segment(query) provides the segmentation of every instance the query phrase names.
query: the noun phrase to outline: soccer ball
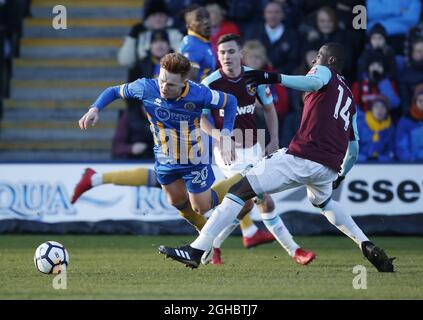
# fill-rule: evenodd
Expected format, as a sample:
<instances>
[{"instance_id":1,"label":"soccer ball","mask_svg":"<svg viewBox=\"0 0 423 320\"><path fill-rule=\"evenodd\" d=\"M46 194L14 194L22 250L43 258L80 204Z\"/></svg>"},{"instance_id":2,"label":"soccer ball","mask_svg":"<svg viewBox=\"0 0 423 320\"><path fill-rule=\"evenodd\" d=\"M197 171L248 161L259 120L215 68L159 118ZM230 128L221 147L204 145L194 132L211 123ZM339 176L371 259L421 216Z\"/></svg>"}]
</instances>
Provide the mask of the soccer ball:
<instances>
[{"instance_id":1,"label":"soccer ball","mask_svg":"<svg viewBox=\"0 0 423 320\"><path fill-rule=\"evenodd\" d=\"M68 267L69 261L69 255L67 251L63 245L57 242L53 241L46 241L37 248L35 252L34 259L34 263L38 271L42 273L49 274L51 273L56 274L60 273L63 269Z\"/></svg>"}]
</instances>

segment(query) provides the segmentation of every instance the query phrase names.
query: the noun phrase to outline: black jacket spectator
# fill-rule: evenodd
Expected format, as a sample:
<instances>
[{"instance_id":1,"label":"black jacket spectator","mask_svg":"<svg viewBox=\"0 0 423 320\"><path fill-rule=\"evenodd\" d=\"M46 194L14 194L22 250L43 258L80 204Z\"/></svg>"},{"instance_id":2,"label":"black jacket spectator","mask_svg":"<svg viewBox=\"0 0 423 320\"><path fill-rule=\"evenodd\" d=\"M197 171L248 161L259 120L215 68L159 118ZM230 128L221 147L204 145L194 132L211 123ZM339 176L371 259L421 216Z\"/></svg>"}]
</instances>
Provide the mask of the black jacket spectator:
<instances>
[{"instance_id":1,"label":"black jacket spectator","mask_svg":"<svg viewBox=\"0 0 423 320\"><path fill-rule=\"evenodd\" d=\"M265 19L265 23L258 26L255 26L248 31L245 36L245 40L258 40L265 46L268 54L268 57L274 69L282 73L291 74L299 64L300 50L300 46L299 33L283 24L284 15L281 5L275 2L269 2L265 8L264 13ZM276 39L271 39L270 32L280 36Z\"/></svg>"},{"instance_id":2,"label":"black jacket spectator","mask_svg":"<svg viewBox=\"0 0 423 320\"><path fill-rule=\"evenodd\" d=\"M383 57L384 62L385 66L385 74L391 79L396 79L397 64L396 63L395 52L393 48L387 44L387 37L385 28L380 24L375 24L369 32L368 37L368 42L365 47L359 59L358 64L358 80L362 80L364 75L367 71L367 62L375 57Z\"/></svg>"}]
</instances>

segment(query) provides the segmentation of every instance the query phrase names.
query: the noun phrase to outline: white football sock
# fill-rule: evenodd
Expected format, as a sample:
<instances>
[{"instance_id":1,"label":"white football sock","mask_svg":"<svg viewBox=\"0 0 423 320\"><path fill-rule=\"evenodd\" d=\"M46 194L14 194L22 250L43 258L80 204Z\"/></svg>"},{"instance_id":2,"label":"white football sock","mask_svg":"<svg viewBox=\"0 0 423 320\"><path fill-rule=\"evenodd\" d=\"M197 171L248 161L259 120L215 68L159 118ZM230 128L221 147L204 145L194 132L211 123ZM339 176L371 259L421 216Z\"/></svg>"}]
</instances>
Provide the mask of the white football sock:
<instances>
[{"instance_id":1,"label":"white football sock","mask_svg":"<svg viewBox=\"0 0 423 320\"><path fill-rule=\"evenodd\" d=\"M99 185L103 184L103 181L102 174L96 173L92 175L91 180L91 184L94 188L95 187Z\"/></svg>"},{"instance_id":2,"label":"white football sock","mask_svg":"<svg viewBox=\"0 0 423 320\"><path fill-rule=\"evenodd\" d=\"M346 213L340 205L340 204L333 200L330 200L328 204L323 208L322 207L322 212L328 220L342 232L349 237L361 248L361 242L369 240L359 227L356 224L350 215Z\"/></svg>"},{"instance_id":3,"label":"white football sock","mask_svg":"<svg viewBox=\"0 0 423 320\"><path fill-rule=\"evenodd\" d=\"M259 230L255 224L253 222L253 224L246 228L243 228L241 229L243 237L247 237L249 238L253 237L255 233Z\"/></svg>"},{"instance_id":4,"label":"white football sock","mask_svg":"<svg viewBox=\"0 0 423 320\"><path fill-rule=\"evenodd\" d=\"M238 227L240 222L239 221L238 219L235 219L231 224L224 228L214 240L213 243L213 247L216 248L220 248L223 243L232 232Z\"/></svg>"},{"instance_id":5,"label":"white football sock","mask_svg":"<svg viewBox=\"0 0 423 320\"><path fill-rule=\"evenodd\" d=\"M291 257L293 257L297 249L301 247L294 241L292 236L289 231L284 224L281 218L273 212L271 213L261 213L262 220L267 228L272 234L275 238Z\"/></svg>"},{"instance_id":6,"label":"white football sock","mask_svg":"<svg viewBox=\"0 0 423 320\"><path fill-rule=\"evenodd\" d=\"M211 249L214 240L224 228L230 224L238 215L241 211L244 205L244 201L236 196L231 194L227 194L220 205L216 207L214 211L209 219L202 229L199 235L195 241L191 243L191 247L205 251L207 251Z\"/></svg>"}]
</instances>

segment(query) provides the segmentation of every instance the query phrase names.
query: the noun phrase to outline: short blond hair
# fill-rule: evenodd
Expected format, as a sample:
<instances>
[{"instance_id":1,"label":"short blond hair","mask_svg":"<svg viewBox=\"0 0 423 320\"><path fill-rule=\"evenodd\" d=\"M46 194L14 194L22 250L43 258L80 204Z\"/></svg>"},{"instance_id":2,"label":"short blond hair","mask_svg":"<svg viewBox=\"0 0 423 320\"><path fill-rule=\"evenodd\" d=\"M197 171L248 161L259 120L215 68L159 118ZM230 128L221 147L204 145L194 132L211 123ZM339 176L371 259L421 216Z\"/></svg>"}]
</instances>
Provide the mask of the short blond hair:
<instances>
[{"instance_id":1,"label":"short blond hair","mask_svg":"<svg viewBox=\"0 0 423 320\"><path fill-rule=\"evenodd\" d=\"M245 56L249 54L253 51L256 50L260 51L260 53L263 57L266 62L268 61L266 48L265 47L260 41L256 40L252 40L245 42L245 43L242 50L243 50L244 57Z\"/></svg>"}]
</instances>

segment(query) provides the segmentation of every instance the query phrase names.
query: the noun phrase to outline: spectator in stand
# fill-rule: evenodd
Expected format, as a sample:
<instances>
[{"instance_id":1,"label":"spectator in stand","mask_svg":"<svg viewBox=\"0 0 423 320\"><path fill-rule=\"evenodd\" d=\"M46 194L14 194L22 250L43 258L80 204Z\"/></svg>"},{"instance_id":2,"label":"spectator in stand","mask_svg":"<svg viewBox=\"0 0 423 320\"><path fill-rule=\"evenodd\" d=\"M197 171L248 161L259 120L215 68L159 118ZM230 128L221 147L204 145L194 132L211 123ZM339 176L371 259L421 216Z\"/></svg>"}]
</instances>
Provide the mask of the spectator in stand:
<instances>
[{"instance_id":1,"label":"spectator in stand","mask_svg":"<svg viewBox=\"0 0 423 320\"><path fill-rule=\"evenodd\" d=\"M383 56L386 63L386 68L385 72L388 78L396 80L396 73L397 69L396 62L396 57L395 52L391 46L387 42L387 36L385 28L380 23L376 23L370 30L368 34L368 42L365 47L358 61L358 80L363 79L363 75L367 73L367 67L366 63L373 55L378 57Z\"/></svg>"},{"instance_id":2,"label":"spectator in stand","mask_svg":"<svg viewBox=\"0 0 423 320\"><path fill-rule=\"evenodd\" d=\"M170 24L179 30L183 34L185 34L187 30L184 15L185 9L194 5L205 6L207 0L177 0L179 1L171 0L164 0L167 8L170 13L171 13L171 17L169 17Z\"/></svg>"},{"instance_id":3,"label":"spectator in stand","mask_svg":"<svg viewBox=\"0 0 423 320\"><path fill-rule=\"evenodd\" d=\"M136 63L136 65L132 68L131 73L129 78L129 82L134 81L141 77L154 78L158 77L160 69L160 59L168 53L172 52L169 41L168 34L165 30L156 30L151 33L149 49L147 53L146 57Z\"/></svg>"},{"instance_id":4,"label":"spectator in stand","mask_svg":"<svg viewBox=\"0 0 423 320\"><path fill-rule=\"evenodd\" d=\"M245 34L246 31L255 26L262 23L263 0L227 0L228 11L227 16L228 20L232 21L240 28L241 34Z\"/></svg>"},{"instance_id":5,"label":"spectator in stand","mask_svg":"<svg viewBox=\"0 0 423 320\"><path fill-rule=\"evenodd\" d=\"M114 159L149 159L153 158L152 148L153 146L152 135L147 121L132 121L132 119L145 119L142 108L135 108L137 109L121 111L120 112L119 120L112 143L112 155Z\"/></svg>"},{"instance_id":6,"label":"spectator in stand","mask_svg":"<svg viewBox=\"0 0 423 320\"><path fill-rule=\"evenodd\" d=\"M312 63L313 59L317 56L319 48L312 45L311 45L303 49L304 53L303 58L298 68L296 69L295 74L304 75L305 75L309 72L313 65Z\"/></svg>"},{"instance_id":7,"label":"spectator in stand","mask_svg":"<svg viewBox=\"0 0 423 320\"><path fill-rule=\"evenodd\" d=\"M358 116L357 119L357 123L360 140L359 141L359 155L358 159L361 161L369 161L373 160L382 161L389 161L393 159L395 129L391 120L389 113L389 102L387 98L383 96L377 96L370 102L370 109L364 113L359 109L357 109Z\"/></svg>"},{"instance_id":8,"label":"spectator in stand","mask_svg":"<svg viewBox=\"0 0 423 320\"><path fill-rule=\"evenodd\" d=\"M399 90L402 108L403 115L408 115L409 109L416 85L423 83L423 37L415 41L412 45L411 57L407 67L402 72L399 77Z\"/></svg>"},{"instance_id":9,"label":"spectator in stand","mask_svg":"<svg viewBox=\"0 0 423 320\"><path fill-rule=\"evenodd\" d=\"M210 18L211 31L210 40L212 47L212 49L217 61L217 44L218 40L222 35L229 34L234 34L240 36L240 31L236 24L232 22L226 20L226 14L227 10L225 7L225 3L221 1L210 1L206 6L207 11L209 12Z\"/></svg>"},{"instance_id":10,"label":"spectator in stand","mask_svg":"<svg viewBox=\"0 0 423 320\"><path fill-rule=\"evenodd\" d=\"M339 0L335 1L331 0L300 0L300 5L302 10L306 16L304 20L315 20L315 17L313 17L318 10L323 7L331 7L336 13L338 20L338 24L341 29L348 29L353 30L356 34L360 31L353 28L352 22L355 16L353 12L354 6L359 5L364 5L366 0Z\"/></svg>"},{"instance_id":11,"label":"spectator in stand","mask_svg":"<svg viewBox=\"0 0 423 320\"><path fill-rule=\"evenodd\" d=\"M339 29L338 20L335 10L330 7L326 6L319 9L317 12L314 24L307 34L303 47L309 47L311 46L319 48L326 43L333 42L341 43L344 47L345 51L349 53L344 64L343 73L348 82L353 82L355 78L354 63L358 57L358 50L354 43L353 39L348 31Z\"/></svg>"},{"instance_id":12,"label":"spectator in stand","mask_svg":"<svg viewBox=\"0 0 423 320\"><path fill-rule=\"evenodd\" d=\"M138 62L146 57L150 48L151 38L152 32L156 30L165 30L168 35L170 45L173 51L177 51L180 45L183 36L178 29L168 27L169 12L163 0L154 0L145 4L144 17L144 23L138 23L132 27L128 36L126 36L123 44L118 53L118 60L119 64L126 67L133 68Z\"/></svg>"},{"instance_id":13,"label":"spectator in stand","mask_svg":"<svg viewBox=\"0 0 423 320\"><path fill-rule=\"evenodd\" d=\"M273 98L273 100L278 117L279 123L279 144L282 146L287 146L295 133L295 121L291 121L293 117L290 111L288 89L280 84L269 85ZM265 70L272 72L274 71L267 58L266 48L257 40L250 40L245 43L243 47L243 60L245 65L254 69ZM264 119L259 112L259 124L260 128L265 128ZM293 125L294 129L292 129Z\"/></svg>"},{"instance_id":14,"label":"spectator in stand","mask_svg":"<svg viewBox=\"0 0 423 320\"><path fill-rule=\"evenodd\" d=\"M397 54L401 55L404 51L404 42L408 31L418 23L421 12L421 0L366 0L368 25L367 23L368 30L372 28L374 24L379 23L385 27L388 36L389 42L393 47Z\"/></svg>"},{"instance_id":15,"label":"spectator in stand","mask_svg":"<svg viewBox=\"0 0 423 320\"><path fill-rule=\"evenodd\" d=\"M423 161L423 84L416 86L416 88L412 104L408 115L402 117L398 123L397 128L396 135L395 152L398 159L402 161L410 162L418 160Z\"/></svg>"},{"instance_id":16,"label":"spectator in stand","mask_svg":"<svg viewBox=\"0 0 423 320\"><path fill-rule=\"evenodd\" d=\"M390 106L394 109L395 119L396 120L400 117L401 111L399 107L400 103L399 95L398 95L396 82L394 80L390 80L386 72L387 64L382 53L367 56L367 60L365 63L367 72L362 76L362 80L354 83L352 88L353 94L357 104L360 106L363 111L368 112L371 101L379 95L385 96L388 100Z\"/></svg>"},{"instance_id":17,"label":"spectator in stand","mask_svg":"<svg viewBox=\"0 0 423 320\"><path fill-rule=\"evenodd\" d=\"M299 62L300 50L300 42L298 33L293 29L291 29L284 24L285 15L279 2L271 1L265 6L264 15L265 23L258 26L254 26L246 33L245 38L248 40L259 40L266 48L269 59L276 71L287 74L292 74Z\"/></svg>"}]
</instances>

